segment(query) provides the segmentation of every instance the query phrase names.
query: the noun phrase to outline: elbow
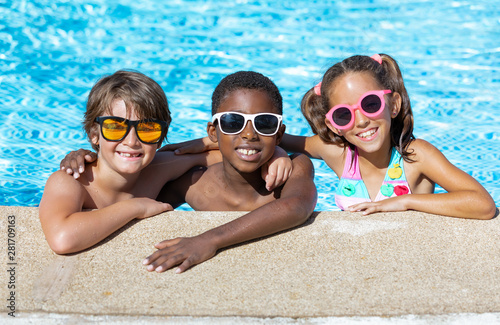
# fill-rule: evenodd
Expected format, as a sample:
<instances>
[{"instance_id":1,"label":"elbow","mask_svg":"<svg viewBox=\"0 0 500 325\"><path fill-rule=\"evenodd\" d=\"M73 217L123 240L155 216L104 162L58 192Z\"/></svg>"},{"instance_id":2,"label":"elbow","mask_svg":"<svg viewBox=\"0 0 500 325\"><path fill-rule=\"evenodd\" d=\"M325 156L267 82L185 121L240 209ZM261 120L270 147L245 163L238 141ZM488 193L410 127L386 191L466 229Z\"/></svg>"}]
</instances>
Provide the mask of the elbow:
<instances>
[{"instance_id":1,"label":"elbow","mask_svg":"<svg viewBox=\"0 0 500 325\"><path fill-rule=\"evenodd\" d=\"M298 212L295 219L295 225L293 226L298 226L303 224L304 223L308 220L312 213L312 211L311 210L304 207L301 210L300 208L296 211Z\"/></svg>"},{"instance_id":2,"label":"elbow","mask_svg":"<svg viewBox=\"0 0 500 325\"><path fill-rule=\"evenodd\" d=\"M313 213L315 208L316 208L318 196L316 187L314 186L313 186L309 193L307 197L305 197L303 202L305 202L304 207L306 216L304 221L308 219L312 214Z\"/></svg>"},{"instance_id":3,"label":"elbow","mask_svg":"<svg viewBox=\"0 0 500 325\"><path fill-rule=\"evenodd\" d=\"M494 218L498 216L499 212L498 208L497 208L493 199L490 195L489 197L484 197L480 200L477 201L477 204L473 205L476 207L475 212L475 217L476 219L485 220L489 220Z\"/></svg>"},{"instance_id":4,"label":"elbow","mask_svg":"<svg viewBox=\"0 0 500 325\"><path fill-rule=\"evenodd\" d=\"M56 234L53 234L50 238L48 237L46 238L50 248L57 254L60 255L64 255L74 253L80 250L77 246L77 244L68 233L64 232L60 232Z\"/></svg>"},{"instance_id":5,"label":"elbow","mask_svg":"<svg viewBox=\"0 0 500 325\"><path fill-rule=\"evenodd\" d=\"M499 209L494 205L496 204L492 204L491 206L485 208L483 212L480 215L479 213L477 219L485 220L489 220L494 218L498 216L499 212Z\"/></svg>"},{"instance_id":6,"label":"elbow","mask_svg":"<svg viewBox=\"0 0 500 325\"><path fill-rule=\"evenodd\" d=\"M315 206L316 208L317 199L317 195L316 195L308 197L304 197L297 202L301 202L292 210L296 211L295 217L296 225L297 226L302 224L308 220L314 211Z\"/></svg>"},{"instance_id":7,"label":"elbow","mask_svg":"<svg viewBox=\"0 0 500 325\"><path fill-rule=\"evenodd\" d=\"M312 191L310 192L308 196L304 197L302 201L303 203L300 207L301 222L299 223L301 224L307 221L310 217L314 211L315 208L317 204L317 191L315 187L314 187Z\"/></svg>"},{"instance_id":8,"label":"elbow","mask_svg":"<svg viewBox=\"0 0 500 325\"><path fill-rule=\"evenodd\" d=\"M311 216L314 211L314 207L315 208L317 203L317 199L315 197L315 199L310 201L303 205L302 210L301 217L301 224L308 220Z\"/></svg>"}]
</instances>

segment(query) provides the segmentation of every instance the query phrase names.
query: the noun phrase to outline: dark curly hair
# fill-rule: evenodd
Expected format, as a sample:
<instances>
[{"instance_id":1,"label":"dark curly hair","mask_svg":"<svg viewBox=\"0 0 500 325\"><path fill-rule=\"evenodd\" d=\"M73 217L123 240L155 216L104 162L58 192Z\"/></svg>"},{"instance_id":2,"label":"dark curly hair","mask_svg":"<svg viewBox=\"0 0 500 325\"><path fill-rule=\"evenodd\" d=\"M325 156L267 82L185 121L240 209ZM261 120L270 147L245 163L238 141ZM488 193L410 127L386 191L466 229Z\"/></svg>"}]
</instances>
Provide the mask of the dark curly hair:
<instances>
[{"instance_id":1,"label":"dark curly hair","mask_svg":"<svg viewBox=\"0 0 500 325\"><path fill-rule=\"evenodd\" d=\"M216 114L221 104L229 94L237 90L246 89L260 90L268 94L269 98L271 99L278 114L282 114L283 106L282 101L283 103L282 97L278 88L269 78L257 72L249 71L238 71L238 72L228 75L222 79L215 89L212 96L212 115Z\"/></svg>"},{"instance_id":2,"label":"dark curly hair","mask_svg":"<svg viewBox=\"0 0 500 325\"><path fill-rule=\"evenodd\" d=\"M319 136L325 143L340 144L353 147L345 138L334 133L325 125L325 116L333 104L329 102L330 95L333 90L332 86L338 78L348 73L357 72L367 72L371 73L380 85L384 88L400 94L402 100L400 113L392 120L390 131L391 137L391 146L396 148L406 162L412 161L409 156L413 153L408 151L408 146L415 138L413 134L413 116L409 97L404 84L401 72L396 61L390 56L386 54L380 54L382 60L382 64L380 64L369 56L356 55L348 58L334 65L327 70L323 77L321 87L321 95L316 95L312 87L304 96L301 102L301 109L303 114L309 123L313 132Z\"/></svg>"}]
</instances>

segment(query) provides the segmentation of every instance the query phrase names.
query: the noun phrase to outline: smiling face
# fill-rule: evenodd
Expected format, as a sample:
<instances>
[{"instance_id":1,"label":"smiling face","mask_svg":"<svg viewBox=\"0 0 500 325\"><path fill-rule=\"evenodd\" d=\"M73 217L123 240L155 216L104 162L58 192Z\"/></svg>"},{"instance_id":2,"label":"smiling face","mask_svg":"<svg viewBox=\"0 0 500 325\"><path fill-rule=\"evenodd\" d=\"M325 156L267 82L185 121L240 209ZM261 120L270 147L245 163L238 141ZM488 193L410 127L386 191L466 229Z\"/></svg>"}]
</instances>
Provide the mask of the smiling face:
<instances>
[{"instance_id":1,"label":"smiling face","mask_svg":"<svg viewBox=\"0 0 500 325\"><path fill-rule=\"evenodd\" d=\"M238 171L244 173L250 173L257 170L273 156L275 147L281 139L285 130L285 126L281 125L278 133L272 136L264 136L257 133L254 128L251 121L248 121L244 128L239 134L229 135L222 133L217 122L213 123L208 123L207 131L212 141L218 141L220 150L225 163L227 162L231 166ZM237 112L246 114L271 113L277 114L279 112L275 108L272 101L267 93L261 90L247 89L240 89L232 92L222 101L217 112L219 113L228 112Z\"/></svg>"},{"instance_id":2,"label":"smiling face","mask_svg":"<svg viewBox=\"0 0 500 325\"><path fill-rule=\"evenodd\" d=\"M98 162L105 164L120 174L134 174L139 172L153 160L156 150L158 144L145 144L138 140L134 127L130 129L126 137L120 141L109 141L103 138L99 126L96 129L98 133L93 134L92 140L95 144L99 143L99 158ZM128 115L125 103L122 99L115 99L112 103L109 115L134 120L139 119L136 115L135 110L131 109Z\"/></svg>"},{"instance_id":3,"label":"smiling face","mask_svg":"<svg viewBox=\"0 0 500 325\"><path fill-rule=\"evenodd\" d=\"M330 130L338 135L342 136L361 151L374 152L381 150L389 149L391 145L390 135L391 119L396 116L399 111L400 106L392 98L392 94L385 94L385 107L382 113L375 118L370 118L366 116L359 110L355 110L355 120L352 128L344 130L340 130L336 128L325 118L325 122ZM330 92L329 103L333 106L341 104L355 105L363 94L369 91L378 90L384 90L383 86L379 85L373 76L367 72L360 72L356 73L348 73L338 78L332 85L333 91Z\"/></svg>"}]
</instances>

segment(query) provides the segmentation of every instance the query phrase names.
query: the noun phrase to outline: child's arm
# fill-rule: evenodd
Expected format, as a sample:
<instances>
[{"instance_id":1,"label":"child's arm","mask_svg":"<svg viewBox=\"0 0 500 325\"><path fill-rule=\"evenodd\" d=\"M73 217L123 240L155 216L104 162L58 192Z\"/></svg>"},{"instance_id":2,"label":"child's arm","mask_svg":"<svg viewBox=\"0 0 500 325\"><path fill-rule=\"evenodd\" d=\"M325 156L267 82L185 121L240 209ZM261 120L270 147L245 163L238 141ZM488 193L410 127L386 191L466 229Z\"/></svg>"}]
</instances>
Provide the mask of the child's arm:
<instances>
[{"instance_id":1,"label":"child's arm","mask_svg":"<svg viewBox=\"0 0 500 325\"><path fill-rule=\"evenodd\" d=\"M141 173L142 174L148 175L152 173L161 174L171 174L169 175L159 175L158 177L168 178L167 181L178 177L190 169L195 166L209 166L222 161L222 156L218 150L209 151L195 154L176 155L170 151L156 152L154 159Z\"/></svg>"},{"instance_id":2,"label":"child's arm","mask_svg":"<svg viewBox=\"0 0 500 325\"><path fill-rule=\"evenodd\" d=\"M307 137L284 134L280 146L288 152L295 152L302 153L312 158L321 159L340 177L343 172L345 156L344 158L345 149L343 145L337 145L330 143L326 143L317 135Z\"/></svg>"},{"instance_id":3,"label":"child's arm","mask_svg":"<svg viewBox=\"0 0 500 325\"><path fill-rule=\"evenodd\" d=\"M293 159L293 170L292 174L281 190L280 198L264 205L241 217L197 236L188 238L178 238L161 242L156 245L159 250L144 260L148 270L162 272L174 266L179 265L176 274L182 272L192 266L203 262L215 255L216 251L222 248L257 238L276 233L280 231L294 227L305 222L313 211L316 204L317 196L316 188L313 181L314 173L311 161L305 155L299 155Z\"/></svg>"},{"instance_id":4,"label":"child's arm","mask_svg":"<svg viewBox=\"0 0 500 325\"><path fill-rule=\"evenodd\" d=\"M80 174L84 172L86 163L90 163L94 162L97 158L97 154L89 150L83 149L79 149L79 150L68 153L63 159L60 163L60 169L66 171L67 174L72 175L76 179L80 178Z\"/></svg>"},{"instance_id":5,"label":"child's arm","mask_svg":"<svg viewBox=\"0 0 500 325\"><path fill-rule=\"evenodd\" d=\"M60 169L66 171L67 174L72 175L75 179L79 178L81 173L85 172L85 164L95 162L98 155L91 151L84 149L80 149L75 151L72 151L65 156L60 163ZM217 152L212 152L204 154L187 156L191 158L174 157L176 158L169 157L165 158L165 154L168 152L166 146L156 152L154 163L157 162L164 164L172 164L180 160L188 161L192 159L197 159L199 165L203 166L207 166L221 161L221 155ZM192 152L195 153L202 153L205 151ZM194 166L191 164L186 170ZM173 147L176 145L168 145ZM192 158L194 156L198 157Z\"/></svg>"},{"instance_id":6,"label":"child's arm","mask_svg":"<svg viewBox=\"0 0 500 325\"><path fill-rule=\"evenodd\" d=\"M292 166L291 160L285 150L280 147L276 146L276 148L272 158L262 167L262 177L266 182L266 188L270 191L284 184L290 175L291 174ZM175 144L167 145L159 149L158 152L163 152L174 151L175 155L195 154L205 152L211 152L218 149L218 144L211 141L208 137L206 137ZM200 166L207 166L212 164L200 164Z\"/></svg>"},{"instance_id":7,"label":"child's arm","mask_svg":"<svg viewBox=\"0 0 500 325\"><path fill-rule=\"evenodd\" d=\"M196 153L204 152L210 150L219 150L218 143L211 140L207 136L205 137L196 139L174 144L169 144L162 147L157 151L173 151L177 154L181 154Z\"/></svg>"},{"instance_id":8,"label":"child's arm","mask_svg":"<svg viewBox=\"0 0 500 325\"><path fill-rule=\"evenodd\" d=\"M422 176L441 186L448 193L430 194L418 194L418 190L411 194L392 198L376 202L356 204L349 208L350 211L362 211L366 214L382 211L398 211L413 210L453 217L480 219L490 219L495 216L496 208L493 199L483 186L472 177L449 162L439 150L426 141L420 140L414 140L411 147L414 151L417 162L411 163L413 168L417 168Z\"/></svg>"},{"instance_id":9,"label":"child's arm","mask_svg":"<svg viewBox=\"0 0 500 325\"><path fill-rule=\"evenodd\" d=\"M170 203L174 209L186 202L185 201L185 197L190 185L195 184L207 168L199 167L205 164L198 164L199 166L190 170L178 178L165 184L157 198L158 201ZM293 164L291 160L284 150L278 147L273 156L266 164L262 166L262 177L266 182L266 188L270 191L275 188L281 186L291 176ZM220 158L220 151L210 151L208 155L213 155L217 153ZM182 157L187 157L190 155L180 155L178 159ZM185 163L182 167L186 167ZM162 153L166 154L167 152Z\"/></svg>"},{"instance_id":10,"label":"child's arm","mask_svg":"<svg viewBox=\"0 0 500 325\"><path fill-rule=\"evenodd\" d=\"M308 155L310 157L320 159L322 155L324 142L316 135L308 137L291 135L285 133L279 145L279 146L288 152L301 153ZM198 153L214 149L218 149L218 144L211 141L208 137L201 138L179 143L166 145L159 149L159 151L173 151L177 154Z\"/></svg>"},{"instance_id":11,"label":"child's arm","mask_svg":"<svg viewBox=\"0 0 500 325\"><path fill-rule=\"evenodd\" d=\"M89 211L81 211L87 193L83 186L77 181L62 171L57 171L49 177L45 187L44 192L39 208L40 221L45 235L51 249L58 254L67 254L77 252L92 246L105 238L135 218L139 219L149 217L171 209L171 205L146 198L136 198L124 200L101 209Z\"/></svg>"},{"instance_id":12,"label":"child's arm","mask_svg":"<svg viewBox=\"0 0 500 325\"><path fill-rule=\"evenodd\" d=\"M291 160L289 156L285 150L277 146L272 157L267 163L262 166L261 170L262 178L266 183L266 189L270 191L284 184L290 176L293 169L293 165Z\"/></svg>"},{"instance_id":13,"label":"child's arm","mask_svg":"<svg viewBox=\"0 0 500 325\"><path fill-rule=\"evenodd\" d=\"M325 143L316 135L308 137L302 136L291 135L285 133L281 141L280 146L288 152L301 153L305 154L311 158L322 159L322 154L324 150Z\"/></svg>"},{"instance_id":14,"label":"child's arm","mask_svg":"<svg viewBox=\"0 0 500 325\"><path fill-rule=\"evenodd\" d=\"M158 150L152 163L153 166L158 163L170 168L172 170L172 165L176 162L185 160L188 165L182 165L186 171L195 165L202 166L209 166L222 160L221 156L218 150L211 150L219 147L208 148L204 146L200 148L196 143L201 144L204 138L185 142L178 144L167 145ZM286 152L277 146L275 152L271 159L262 170L262 177L266 182L266 187L269 191L285 183L291 172L292 164ZM97 155L89 150L80 149L71 152L63 158L60 164L60 169L65 170L67 174L72 175L77 180L85 170L85 163L89 163L93 162L97 159ZM181 151L174 154L181 156L190 153L194 155L186 155L190 158L179 157L161 158L176 148ZM194 164L189 162L194 161L200 161ZM186 145L190 143L195 144L194 146ZM176 171L180 170L177 167Z\"/></svg>"}]
</instances>

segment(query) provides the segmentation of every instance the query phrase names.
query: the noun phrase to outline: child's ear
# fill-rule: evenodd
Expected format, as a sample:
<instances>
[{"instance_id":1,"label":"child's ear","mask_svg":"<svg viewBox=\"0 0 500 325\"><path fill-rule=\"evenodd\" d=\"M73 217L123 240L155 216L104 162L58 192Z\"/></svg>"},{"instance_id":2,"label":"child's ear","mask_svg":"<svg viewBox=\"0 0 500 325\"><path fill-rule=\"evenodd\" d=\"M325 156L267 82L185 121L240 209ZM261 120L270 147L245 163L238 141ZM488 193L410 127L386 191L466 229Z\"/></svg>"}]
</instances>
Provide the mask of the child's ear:
<instances>
[{"instance_id":1,"label":"child's ear","mask_svg":"<svg viewBox=\"0 0 500 325\"><path fill-rule=\"evenodd\" d=\"M286 127L284 124L282 124L276 135L276 145L280 145L279 144L282 140L283 137L285 133Z\"/></svg>"},{"instance_id":2,"label":"child's ear","mask_svg":"<svg viewBox=\"0 0 500 325\"><path fill-rule=\"evenodd\" d=\"M90 133L90 137L91 143L98 147L99 144L99 135L98 128L92 128Z\"/></svg>"},{"instance_id":3,"label":"child's ear","mask_svg":"<svg viewBox=\"0 0 500 325\"><path fill-rule=\"evenodd\" d=\"M342 131L334 127L328 119L328 118L325 117L325 123L328 128L334 133L339 136L343 136Z\"/></svg>"},{"instance_id":4,"label":"child's ear","mask_svg":"<svg viewBox=\"0 0 500 325\"><path fill-rule=\"evenodd\" d=\"M207 125L207 133L209 138L212 142L216 143L218 142L217 133L217 128L212 122L208 122Z\"/></svg>"},{"instance_id":5,"label":"child's ear","mask_svg":"<svg viewBox=\"0 0 500 325\"><path fill-rule=\"evenodd\" d=\"M402 97L401 96L398 92L394 92L392 95L391 102L391 118L395 118L399 113L401 108L402 101Z\"/></svg>"}]
</instances>

